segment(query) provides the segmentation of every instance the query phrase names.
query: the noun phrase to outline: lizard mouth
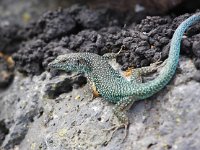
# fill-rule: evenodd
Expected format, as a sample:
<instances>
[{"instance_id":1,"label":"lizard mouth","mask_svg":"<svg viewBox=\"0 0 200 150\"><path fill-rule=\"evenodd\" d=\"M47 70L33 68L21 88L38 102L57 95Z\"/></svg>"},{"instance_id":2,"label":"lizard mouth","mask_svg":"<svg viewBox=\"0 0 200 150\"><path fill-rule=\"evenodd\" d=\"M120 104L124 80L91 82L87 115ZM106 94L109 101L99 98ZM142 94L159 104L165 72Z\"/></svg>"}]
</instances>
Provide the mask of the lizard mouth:
<instances>
[{"instance_id":1,"label":"lizard mouth","mask_svg":"<svg viewBox=\"0 0 200 150\"><path fill-rule=\"evenodd\" d=\"M48 68L55 68L55 66L56 66L54 62L52 62L48 64Z\"/></svg>"},{"instance_id":2,"label":"lizard mouth","mask_svg":"<svg viewBox=\"0 0 200 150\"><path fill-rule=\"evenodd\" d=\"M60 69L64 66L63 65L57 62L54 61L48 64L48 68L51 68Z\"/></svg>"},{"instance_id":3,"label":"lizard mouth","mask_svg":"<svg viewBox=\"0 0 200 150\"><path fill-rule=\"evenodd\" d=\"M65 70L70 70L71 68L67 65L64 63L60 62L56 60L53 61L48 64L48 68L51 69Z\"/></svg>"}]
</instances>

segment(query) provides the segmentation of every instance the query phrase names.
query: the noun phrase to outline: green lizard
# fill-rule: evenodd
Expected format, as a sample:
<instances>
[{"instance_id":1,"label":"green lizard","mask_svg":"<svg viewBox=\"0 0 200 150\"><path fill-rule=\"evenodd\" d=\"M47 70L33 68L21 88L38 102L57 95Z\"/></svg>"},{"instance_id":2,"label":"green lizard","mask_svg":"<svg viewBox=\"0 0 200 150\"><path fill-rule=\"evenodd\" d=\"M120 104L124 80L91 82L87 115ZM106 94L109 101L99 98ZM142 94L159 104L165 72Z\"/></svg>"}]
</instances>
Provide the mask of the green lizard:
<instances>
[{"instance_id":1,"label":"green lizard","mask_svg":"<svg viewBox=\"0 0 200 150\"><path fill-rule=\"evenodd\" d=\"M175 32L173 36L171 41L171 45L168 58L165 63L165 64L160 73L155 79L144 83L141 82L140 77L145 74L150 73L154 71L159 67L158 64L160 63L155 63L149 67L145 67L133 70L133 74L130 81L121 76L118 72L113 69L107 61L116 57L120 53L110 53L100 56L96 54L90 53L72 53L58 56L54 61L49 64L49 67L67 71L73 71L86 74L87 78L95 84L97 90L102 97L108 101L116 104L114 110L113 109L114 114L118 119L121 124L110 129L115 129L113 133L118 129L125 126L126 132L129 123L128 118L126 115L127 110L135 101L147 98L151 96L159 91L166 86L171 79L175 73L178 64L180 49L180 45L182 37L186 29L193 24L200 20L200 13L198 13L193 15L181 23Z\"/></svg>"}]
</instances>

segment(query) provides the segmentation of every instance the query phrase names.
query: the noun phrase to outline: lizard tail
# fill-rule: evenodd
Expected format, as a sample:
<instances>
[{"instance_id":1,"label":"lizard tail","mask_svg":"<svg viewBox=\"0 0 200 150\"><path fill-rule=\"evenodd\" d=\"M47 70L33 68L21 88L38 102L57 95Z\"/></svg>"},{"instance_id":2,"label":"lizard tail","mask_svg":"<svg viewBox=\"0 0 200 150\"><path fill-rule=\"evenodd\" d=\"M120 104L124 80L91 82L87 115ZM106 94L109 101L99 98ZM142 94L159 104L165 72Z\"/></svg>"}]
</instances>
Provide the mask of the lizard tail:
<instances>
[{"instance_id":1,"label":"lizard tail","mask_svg":"<svg viewBox=\"0 0 200 150\"><path fill-rule=\"evenodd\" d=\"M140 93L141 94L137 96L142 99L145 98L149 97L161 90L162 88L166 86L166 85L171 79L175 73L178 63L180 52L180 46L183 34L190 26L199 21L200 21L200 13L198 13L193 15L181 23L178 27L173 35L171 42L169 54L166 65L164 67L161 71L161 72L156 79L153 80L146 83L141 83L138 88L140 91L136 93Z\"/></svg>"}]
</instances>

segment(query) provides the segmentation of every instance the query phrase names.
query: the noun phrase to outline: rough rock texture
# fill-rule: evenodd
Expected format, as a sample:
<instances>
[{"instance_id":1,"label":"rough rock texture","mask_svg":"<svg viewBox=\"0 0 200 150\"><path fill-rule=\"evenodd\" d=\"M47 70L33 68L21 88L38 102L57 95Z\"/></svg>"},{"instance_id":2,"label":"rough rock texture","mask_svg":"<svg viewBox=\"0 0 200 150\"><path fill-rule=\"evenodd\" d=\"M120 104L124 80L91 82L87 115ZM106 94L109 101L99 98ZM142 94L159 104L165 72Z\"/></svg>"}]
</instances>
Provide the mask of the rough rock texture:
<instances>
[{"instance_id":1,"label":"rough rock texture","mask_svg":"<svg viewBox=\"0 0 200 150\"><path fill-rule=\"evenodd\" d=\"M17 69L21 72L28 74L39 74L43 72L50 61L60 54L77 51L80 52L93 52L101 55L107 52L117 52L123 44L127 48L121 54L116 61L121 64L124 70L130 67L137 67L146 66L160 59L163 60L167 58L169 47L169 43L173 33L180 23L190 15L186 14L178 17L173 20L169 16L163 17L148 17L139 24L132 23L127 27L122 29L120 28L121 22L126 21L126 19L120 21L116 19L121 19L121 16L113 17L108 11L104 10L94 11L90 10L85 7L74 6L69 9L55 11L46 13L37 21L29 25L21 34L30 40L23 43L17 53L15 53L13 58L15 59ZM187 33L188 37L183 39L181 52L189 55L194 56L195 65L198 69L200 65L200 57L198 51L198 46L197 42L199 41L199 30L200 24L195 25ZM193 48L194 55L191 50Z\"/></svg>"},{"instance_id":2,"label":"rough rock texture","mask_svg":"<svg viewBox=\"0 0 200 150\"><path fill-rule=\"evenodd\" d=\"M23 0L1 0L0 10L0 14L1 14L0 18L5 21L8 22L16 23L22 25L26 24L33 20L38 19L39 16L43 13L49 10L54 10L61 6L64 7L68 7L77 1L75 0L50 0L52 1L46 0L41 1L39 0L29 0L31 1Z\"/></svg>"},{"instance_id":3,"label":"rough rock texture","mask_svg":"<svg viewBox=\"0 0 200 150\"><path fill-rule=\"evenodd\" d=\"M130 19L132 15L114 14L106 9L101 9L96 11L76 5L68 9L52 11L47 12L37 20L32 22L25 28L21 27L13 33L21 39L15 44L16 48L13 58L16 64L15 69L15 76L11 86L0 90L0 141L1 147L7 150L13 148L22 150L33 149L106 149L145 149L198 149L200 145L199 140L199 120L200 104L199 100L200 88L200 73L195 69L200 69L199 41L200 37L200 23L194 26L187 31L182 42L181 51L182 59L178 70L172 82L163 90L156 95L149 99L135 103L129 112L130 124L128 139L122 144L123 130L119 130L114 136L111 142L105 143L110 134L102 130L111 127L112 123L116 123L116 119L112 120L112 109L113 105L106 102L99 98L92 100L92 94L90 89L86 83L86 79L79 75L48 70L46 65L58 55L71 52L82 52L86 51L96 53L100 55L111 51L116 52L120 49L121 45L125 45L125 49L119 56L116 61L122 65L122 70L126 70L129 67L137 67L146 66L159 59L163 60L167 58L169 47L169 43L174 31L181 22L191 14L187 14L173 18L172 16L155 17L148 17L137 24ZM11 39L1 45L12 46L11 41L16 41ZM6 70L8 63L2 63L1 68ZM8 34L12 30L7 30ZM1 39L6 39L4 35Z\"/></svg>"},{"instance_id":4,"label":"rough rock texture","mask_svg":"<svg viewBox=\"0 0 200 150\"><path fill-rule=\"evenodd\" d=\"M176 75L173 81L163 90L156 95L149 99L135 103L128 113L130 120L129 134L125 142L122 144L122 138L124 134L123 130L120 130L114 134L114 138L107 145L106 141L111 134L102 130L108 128L116 121L116 117L112 123L112 109L113 105L105 101L101 98L92 99L92 94L88 86L73 90L69 93L64 93L53 99L48 98L49 83L54 82L54 92L58 89L60 82L53 81L65 81L69 76L65 74L58 76L52 77L49 73L45 72L39 76L35 76L32 78L28 77L24 79L19 76L15 77L13 84L4 92L0 95L2 98L0 108L1 112L0 119L8 131L2 146L6 149L14 146L20 150L33 149L100 149L104 150L113 149L117 150L122 149L139 149L143 150L150 149L177 149L181 150L188 149L198 149L200 144L198 139L200 138L199 123L200 101L199 103L200 83L192 79L196 70L192 62L188 59L182 58ZM8 94L9 91L13 94ZM6 110L9 109L10 113Z\"/></svg>"},{"instance_id":5,"label":"rough rock texture","mask_svg":"<svg viewBox=\"0 0 200 150\"><path fill-rule=\"evenodd\" d=\"M121 15L115 16L106 9L102 9L97 11L91 10L85 7L81 7L76 5L68 9L63 10L59 10L51 12L48 12L42 16L39 20L28 25L24 30L19 30L20 34L24 36L24 38L29 40L22 43L17 53L14 54L14 59L16 63L16 67L22 72L28 74L40 74L51 60L55 58L59 54L68 52L68 49L76 51L93 51L97 53L97 49L98 50L103 47L107 43L101 43L101 37L98 38L98 34L97 30L104 27L111 26L120 25L121 23L120 21L122 17Z\"/></svg>"},{"instance_id":6,"label":"rough rock texture","mask_svg":"<svg viewBox=\"0 0 200 150\"><path fill-rule=\"evenodd\" d=\"M19 45L20 41L21 43L22 38L18 33L18 31L22 28L16 24L11 24L13 23L6 21L2 21L1 19L0 28L0 52L7 53L5 54L10 54L14 52L18 49Z\"/></svg>"}]
</instances>

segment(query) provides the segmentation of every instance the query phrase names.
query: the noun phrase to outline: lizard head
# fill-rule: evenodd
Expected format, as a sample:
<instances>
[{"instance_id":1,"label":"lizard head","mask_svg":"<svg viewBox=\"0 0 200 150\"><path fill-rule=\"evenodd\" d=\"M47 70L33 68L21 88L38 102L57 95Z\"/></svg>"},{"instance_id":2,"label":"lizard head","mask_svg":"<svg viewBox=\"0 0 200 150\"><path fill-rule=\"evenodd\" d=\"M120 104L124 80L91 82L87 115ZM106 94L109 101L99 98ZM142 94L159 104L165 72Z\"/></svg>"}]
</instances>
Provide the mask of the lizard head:
<instances>
[{"instance_id":1,"label":"lizard head","mask_svg":"<svg viewBox=\"0 0 200 150\"><path fill-rule=\"evenodd\" d=\"M49 69L50 68L53 68L66 71L85 72L84 73L90 72L88 71L92 70L89 68L91 68L89 63L85 57L79 53L71 53L69 54L61 55L56 58L55 60L48 64Z\"/></svg>"}]
</instances>

